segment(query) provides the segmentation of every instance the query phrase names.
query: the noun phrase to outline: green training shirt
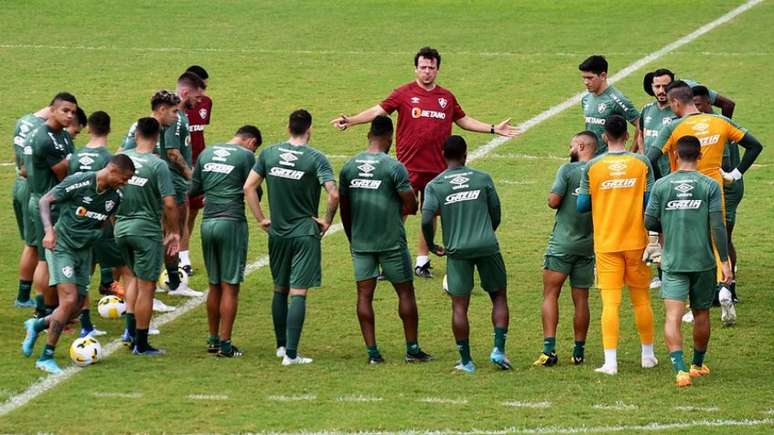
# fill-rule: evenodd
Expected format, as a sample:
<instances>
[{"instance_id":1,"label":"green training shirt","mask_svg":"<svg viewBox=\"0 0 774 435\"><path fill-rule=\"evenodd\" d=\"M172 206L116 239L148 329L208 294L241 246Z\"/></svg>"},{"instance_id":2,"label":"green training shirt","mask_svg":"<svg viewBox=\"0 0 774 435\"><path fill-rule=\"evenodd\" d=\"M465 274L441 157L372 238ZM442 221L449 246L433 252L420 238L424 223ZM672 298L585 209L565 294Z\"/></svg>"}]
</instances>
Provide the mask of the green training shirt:
<instances>
[{"instance_id":1,"label":"green training shirt","mask_svg":"<svg viewBox=\"0 0 774 435\"><path fill-rule=\"evenodd\" d=\"M452 258L464 259L488 256L499 252L499 247L493 226L493 221L500 222L500 202L491 177L484 172L464 166L445 170L426 186L422 214L440 212L444 247L447 254Z\"/></svg>"},{"instance_id":2,"label":"green training shirt","mask_svg":"<svg viewBox=\"0 0 774 435\"><path fill-rule=\"evenodd\" d=\"M68 174L72 174L80 172L86 172L97 171L105 167L113 156L111 152L104 146L91 148L83 147L79 149L70 157Z\"/></svg>"},{"instance_id":3,"label":"green training shirt","mask_svg":"<svg viewBox=\"0 0 774 435\"><path fill-rule=\"evenodd\" d=\"M28 136L45 123L44 119L38 117L33 114L27 114L20 118L15 125L13 136L13 145L15 160L17 175L18 175L19 170L24 164L24 153L25 143Z\"/></svg>"},{"instance_id":4,"label":"green training shirt","mask_svg":"<svg viewBox=\"0 0 774 435\"><path fill-rule=\"evenodd\" d=\"M717 266L713 250L710 221L710 212L721 212L722 206L720 187L716 181L696 171L688 171L678 170L656 182L652 190L645 214L660 220L664 236L664 246L660 268L668 272L694 272L710 270Z\"/></svg>"},{"instance_id":5,"label":"green training shirt","mask_svg":"<svg viewBox=\"0 0 774 435\"><path fill-rule=\"evenodd\" d=\"M245 221L244 191L243 186L255 162L254 153L238 145L230 144L208 146L200 155L193 173L190 195L194 196L204 193L204 219L213 219L218 218Z\"/></svg>"},{"instance_id":6,"label":"green training shirt","mask_svg":"<svg viewBox=\"0 0 774 435\"><path fill-rule=\"evenodd\" d=\"M547 255L569 255L594 256L593 243L593 229L591 213L578 213L576 203L580 188L581 178L586 162L571 162L561 166L557 172L551 191L562 198L560 205L556 212L554 227L548 242Z\"/></svg>"},{"instance_id":7,"label":"green training shirt","mask_svg":"<svg viewBox=\"0 0 774 435\"><path fill-rule=\"evenodd\" d=\"M597 137L598 144L595 155L601 155L607 151L607 145L603 140L602 136L606 119L613 114L617 114L623 116L628 122L633 122L641 115L627 97L611 84L602 94L598 95L587 93L582 97L581 103L584 116L586 129L595 133Z\"/></svg>"},{"instance_id":8,"label":"green training shirt","mask_svg":"<svg viewBox=\"0 0 774 435\"><path fill-rule=\"evenodd\" d=\"M122 200L121 191L114 189L107 189L98 193L96 172L84 172L68 176L50 191L58 206L59 213L55 227L57 238L57 245L76 250L86 248L102 237L104 227L111 215L115 214Z\"/></svg>"},{"instance_id":9,"label":"green training shirt","mask_svg":"<svg viewBox=\"0 0 774 435\"><path fill-rule=\"evenodd\" d=\"M159 144L159 154L163 160L167 161L176 190L183 190L187 191L189 187L189 180L185 178L179 168L168 160L167 154L166 150L176 149L180 152L188 168L192 168L192 152L190 139L189 124L189 120L184 112L178 110L178 117L177 122L163 129L162 134L164 138L163 142Z\"/></svg>"},{"instance_id":10,"label":"green training shirt","mask_svg":"<svg viewBox=\"0 0 774 435\"><path fill-rule=\"evenodd\" d=\"M120 148L123 151L135 149L137 145L135 137L135 132L137 125L137 121L130 126L127 134L124 138ZM155 154L159 154L159 149L164 147L164 127L162 127L162 130L156 145L156 149L154 151Z\"/></svg>"},{"instance_id":11,"label":"green training shirt","mask_svg":"<svg viewBox=\"0 0 774 435\"><path fill-rule=\"evenodd\" d=\"M406 239L402 216L402 201L399 196L399 192L412 191L406 168L397 160L384 153L373 153L365 151L359 154L345 164L340 173L339 188L340 197L349 199L352 225L351 234L351 252L367 253L380 252L398 249L406 246Z\"/></svg>"},{"instance_id":12,"label":"green training shirt","mask_svg":"<svg viewBox=\"0 0 774 435\"><path fill-rule=\"evenodd\" d=\"M115 227L115 237L132 236L139 236L157 239L162 239L162 229L161 222L163 206L163 197L175 195L169 170L165 162L152 153L140 153L135 150L128 150L123 153L131 158L135 166L135 174L123 189L124 198L118 211Z\"/></svg>"},{"instance_id":13,"label":"green training shirt","mask_svg":"<svg viewBox=\"0 0 774 435\"><path fill-rule=\"evenodd\" d=\"M28 136L24 149L24 162L31 194L41 196L60 182L51 168L63 160L69 158L74 149L70 136L65 129L56 132L50 129L47 125L43 124Z\"/></svg>"},{"instance_id":14,"label":"green training shirt","mask_svg":"<svg viewBox=\"0 0 774 435\"><path fill-rule=\"evenodd\" d=\"M321 191L320 186L329 181L335 181L331 165L323 154L307 145L299 146L285 142L268 147L261 152L253 170L267 181L271 225L269 229L270 235L285 237L320 235L319 225L312 219L318 216L318 210Z\"/></svg>"}]
</instances>

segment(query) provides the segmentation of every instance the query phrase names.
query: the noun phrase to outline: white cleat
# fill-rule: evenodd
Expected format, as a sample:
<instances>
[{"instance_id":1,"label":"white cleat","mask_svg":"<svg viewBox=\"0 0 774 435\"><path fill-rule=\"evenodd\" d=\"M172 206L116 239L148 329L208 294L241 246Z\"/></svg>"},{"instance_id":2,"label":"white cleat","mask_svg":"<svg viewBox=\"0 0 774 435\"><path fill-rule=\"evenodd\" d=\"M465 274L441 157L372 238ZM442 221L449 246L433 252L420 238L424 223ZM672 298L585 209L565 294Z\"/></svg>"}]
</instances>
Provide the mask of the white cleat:
<instances>
[{"instance_id":1,"label":"white cleat","mask_svg":"<svg viewBox=\"0 0 774 435\"><path fill-rule=\"evenodd\" d=\"M160 333L159 329L157 327L153 326L149 326L148 335L159 335Z\"/></svg>"},{"instance_id":2,"label":"white cleat","mask_svg":"<svg viewBox=\"0 0 774 435\"><path fill-rule=\"evenodd\" d=\"M658 364L658 359L654 356L643 356L641 359L641 367L647 369L656 367Z\"/></svg>"},{"instance_id":3,"label":"white cleat","mask_svg":"<svg viewBox=\"0 0 774 435\"><path fill-rule=\"evenodd\" d=\"M685 323L693 323L694 321L694 317L692 311L687 311L682 318L682 322Z\"/></svg>"},{"instance_id":4,"label":"white cleat","mask_svg":"<svg viewBox=\"0 0 774 435\"><path fill-rule=\"evenodd\" d=\"M205 293L191 289L186 283L181 282L177 289L173 291L169 291L168 294L172 296L197 297L202 297Z\"/></svg>"},{"instance_id":5,"label":"white cleat","mask_svg":"<svg viewBox=\"0 0 774 435\"><path fill-rule=\"evenodd\" d=\"M650 289L656 289L661 287L662 286L662 282L658 276L654 276L650 283Z\"/></svg>"},{"instance_id":6,"label":"white cleat","mask_svg":"<svg viewBox=\"0 0 774 435\"><path fill-rule=\"evenodd\" d=\"M284 358L286 354L286 348L283 346L281 346L276 349L276 356L280 358Z\"/></svg>"},{"instance_id":7,"label":"white cleat","mask_svg":"<svg viewBox=\"0 0 774 435\"><path fill-rule=\"evenodd\" d=\"M617 373L617 366L607 366L603 365L603 366L596 369L594 371L598 373L601 373L609 375L616 375Z\"/></svg>"},{"instance_id":8,"label":"white cleat","mask_svg":"<svg viewBox=\"0 0 774 435\"><path fill-rule=\"evenodd\" d=\"M736 322L736 313L731 294L730 290L726 286L721 286L719 293L719 300L721 307L721 321L724 326L733 326Z\"/></svg>"},{"instance_id":9,"label":"white cleat","mask_svg":"<svg viewBox=\"0 0 774 435\"><path fill-rule=\"evenodd\" d=\"M153 311L156 312L170 312L175 310L176 308L175 306L171 306L167 305L160 300L155 298L153 300Z\"/></svg>"},{"instance_id":10,"label":"white cleat","mask_svg":"<svg viewBox=\"0 0 774 435\"><path fill-rule=\"evenodd\" d=\"M292 359L286 355L284 356L283 357L282 364L283 366L287 366L301 364L309 364L313 362L313 359L304 357L297 355L297 357Z\"/></svg>"}]
</instances>

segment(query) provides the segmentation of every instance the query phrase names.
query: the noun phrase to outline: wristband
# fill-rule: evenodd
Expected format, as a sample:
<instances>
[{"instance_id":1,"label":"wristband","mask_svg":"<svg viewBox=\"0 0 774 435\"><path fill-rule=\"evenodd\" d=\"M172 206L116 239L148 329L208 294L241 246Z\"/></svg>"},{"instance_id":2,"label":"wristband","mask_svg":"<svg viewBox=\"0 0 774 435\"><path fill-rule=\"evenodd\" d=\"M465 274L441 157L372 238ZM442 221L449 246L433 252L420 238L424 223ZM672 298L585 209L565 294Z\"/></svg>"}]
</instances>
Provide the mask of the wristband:
<instances>
[{"instance_id":1,"label":"wristband","mask_svg":"<svg viewBox=\"0 0 774 435\"><path fill-rule=\"evenodd\" d=\"M490 127L490 134L494 134L495 132L494 125L493 123Z\"/></svg>"}]
</instances>

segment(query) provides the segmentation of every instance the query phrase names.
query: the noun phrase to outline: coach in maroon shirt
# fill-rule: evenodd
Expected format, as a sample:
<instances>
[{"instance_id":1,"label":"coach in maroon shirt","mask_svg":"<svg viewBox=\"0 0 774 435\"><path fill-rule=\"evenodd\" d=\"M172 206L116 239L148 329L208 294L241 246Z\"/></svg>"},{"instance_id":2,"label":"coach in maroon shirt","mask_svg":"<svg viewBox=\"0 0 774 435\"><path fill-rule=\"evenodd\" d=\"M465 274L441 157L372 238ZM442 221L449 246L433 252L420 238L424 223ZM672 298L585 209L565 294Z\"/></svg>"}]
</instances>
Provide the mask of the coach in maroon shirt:
<instances>
[{"instance_id":1,"label":"coach in maroon shirt","mask_svg":"<svg viewBox=\"0 0 774 435\"><path fill-rule=\"evenodd\" d=\"M354 116L342 115L330 122L342 131L350 126L371 122L377 116L398 112L396 139L396 156L407 168L412 186L418 195L422 193L427 183L446 169L442 153L443 144L452 133L452 122L466 130L512 137L519 134L519 130L509 124L510 118L498 124L488 124L467 116L452 93L435 82L442 58L436 49L425 47L419 50L414 59L416 79L396 89L381 103ZM415 275L422 277L431 277L427 245L420 230Z\"/></svg>"}]
</instances>

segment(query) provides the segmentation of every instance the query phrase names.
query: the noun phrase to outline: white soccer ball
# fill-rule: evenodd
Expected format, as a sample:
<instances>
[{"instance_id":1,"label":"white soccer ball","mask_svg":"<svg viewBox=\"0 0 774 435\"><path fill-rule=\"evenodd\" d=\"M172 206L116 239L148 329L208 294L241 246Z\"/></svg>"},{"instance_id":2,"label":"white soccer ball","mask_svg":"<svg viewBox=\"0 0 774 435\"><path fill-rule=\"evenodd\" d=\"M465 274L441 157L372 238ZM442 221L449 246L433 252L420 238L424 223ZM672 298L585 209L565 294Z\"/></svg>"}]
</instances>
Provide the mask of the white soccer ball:
<instances>
[{"instance_id":1,"label":"white soccer ball","mask_svg":"<svg viewBox=\"0 0 774 435\"><path fill-rule=\"evenodd\" d=\"M165 290L169 290L169 276L167 270L163 269L161 273L157 282L157 288ZM177 272L181 282L187 285L189 280L189 276L182 267L179 267Z\"/></svg>"},{"instance_id":2,"label":"white soccer ball","mask_svg":"<svg viewBox=\"0 0 774 435\"><path fill-rule=\"evenodd\" d=\"M126 306L124 300L114 295L107 295L100 299L97 306L98 311L101 317L107 319L117 319L126 313Z\"/></svg>"},{"instance_id":3,"label":"white soccer ball","mask_svg":"<svg viewBox=\"0 0 774 435\"><path fill-rule=\"evenodd\" d=\"M97 362L102 358L102 349L100 343L93 337L88 336L86 337L78 338L71 344L69 353L72 361L81 368Z\"/></svg>"}]
</instances>

